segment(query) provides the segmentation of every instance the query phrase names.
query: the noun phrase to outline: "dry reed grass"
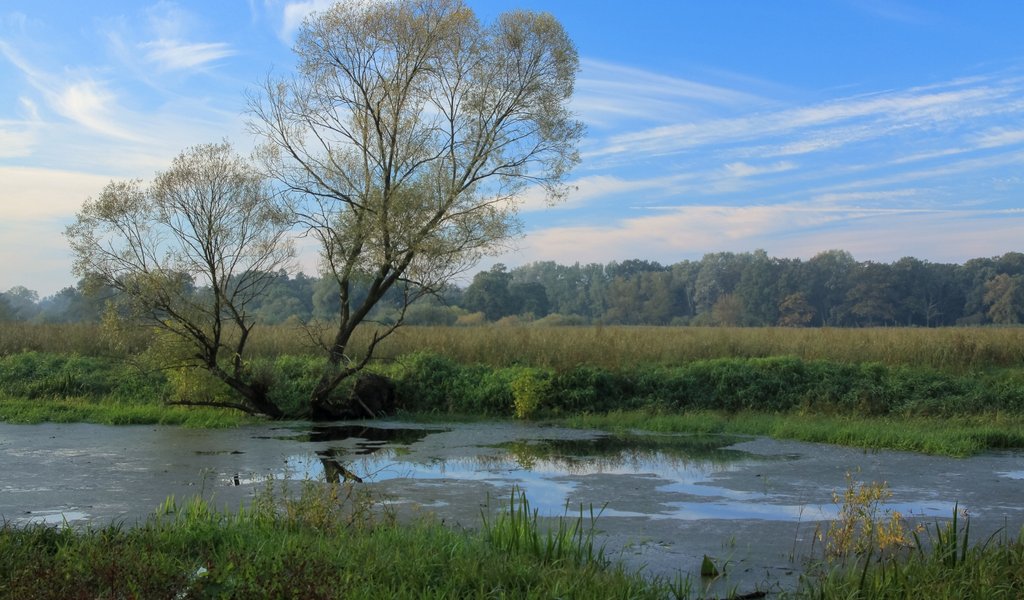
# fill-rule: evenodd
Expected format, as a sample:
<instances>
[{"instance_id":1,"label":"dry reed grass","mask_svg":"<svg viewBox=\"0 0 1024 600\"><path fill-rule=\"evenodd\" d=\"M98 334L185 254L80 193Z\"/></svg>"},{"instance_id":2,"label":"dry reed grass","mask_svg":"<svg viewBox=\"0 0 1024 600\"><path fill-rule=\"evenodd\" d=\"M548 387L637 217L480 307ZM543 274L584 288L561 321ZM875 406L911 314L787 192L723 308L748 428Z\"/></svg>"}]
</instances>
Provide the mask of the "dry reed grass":
<instances>
[{"instance_id":1,"label":"dry reed grass","mask_svg":"<svg viewBox=\"0 0 1024 600\"><path fill-rule=\"evenodd\" d=\"M614 369L641 364L680 364L700 359L784 356L852 363L875 362L892 365L910 365L957 371L1024 365L1024 328L867 328L863 329L817 328L743 328L614 326L578 327L540 327L523 325L519 326L451 327L403 327L378 347L377 358L387 361L418 351L431 351L465 363L481 363L495 366L526 365L559 369L585 364ZM133 353L145 348L150 340L144 331L133 333L119 344L112 344L97 325L81 324L45 325L41 324L7 323L0 325L0 356L26 350L101 355ZM255 328L249 349L253 356L314 355L321 353L306 330L297 326L281 325ZM358 332L350 348L353 358L363 355L373 332L368 325Z\"/></svg>"}]
</instances>

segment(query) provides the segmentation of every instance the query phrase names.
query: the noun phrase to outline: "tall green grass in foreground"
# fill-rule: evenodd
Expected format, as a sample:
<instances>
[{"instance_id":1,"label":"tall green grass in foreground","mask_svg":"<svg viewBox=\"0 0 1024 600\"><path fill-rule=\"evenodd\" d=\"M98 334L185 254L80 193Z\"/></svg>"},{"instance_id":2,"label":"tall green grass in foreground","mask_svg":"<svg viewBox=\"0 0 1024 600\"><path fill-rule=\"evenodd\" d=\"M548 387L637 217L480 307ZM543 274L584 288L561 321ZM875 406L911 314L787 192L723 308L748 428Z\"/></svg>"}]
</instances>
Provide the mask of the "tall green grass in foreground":
<instances>
[{"instance_id":1,"label":"tall green grass in foreground","mask_svg":"<svg viewBox=\"0 0 1024 600\"><path fill-rule=\"evenodd\" d=\"M511 554L527 554L547 563L562 563L578 567L592 562L606 563L603 550L595 547L595 525L597 517L592 506L589 515L589 528L585 521L582 506L577 519L558 518L555 526L543 530L539 522L539 512L531 509L525 493L514 487L510 493L507 507L492 518L486 510L482 511L483 523L482 530L487 541L501 551Z\"/></svg>"},{"instance_id":2,"label":"tall green grass in foreground","mask_svg":"<svg viewBox=\"0 0 1024 600\"><path fill-rule=\"evenodd\" d=\"M207 500L195 499L180 505L171 500L148 522L132 529L117 525L83 530L39 525L17 528L7 522L0 531L0 599L131 598L368 598L668 598L672 591L665 585L608 565L574 538L544 554L497 542L509 527L499 526L479 532L456 531L426 519L400 525L374 509L372 500L346 486L305 483L300 496L260 495L250 508L231 512L215 510ZM515 521L515 536L545 536L535 521Z\"/></svg>"},{"instance_id":3,"label":"tall green grass in foreground","mask_svg":"<svg viewBox=\"0 0 1024 600\"><path fill-rule=\"evenodd\" d=\"M378 348L378 356L385 361L424 350L459 361L499 366L519 365L563 369L583 364L613 369L649 364L676 365L691 361L721 358L753 358L783 356L847 363L874 363L918 366L957 371L1024 365L1024 328L765 328L611 326L557 327L491 325L476 327L403 327ZM93 356L126 356L140 352L151 343L146 330L128 332L116 341L103 333L99 325L0 323L0 356L27 351L79 354ZM306 331L297 325L256 326L249 346L252 357L311 356L320 354ZM349 352L354 358L363 355L373 331L365 327L358 331Z\"/></svg>"}]
</instances>

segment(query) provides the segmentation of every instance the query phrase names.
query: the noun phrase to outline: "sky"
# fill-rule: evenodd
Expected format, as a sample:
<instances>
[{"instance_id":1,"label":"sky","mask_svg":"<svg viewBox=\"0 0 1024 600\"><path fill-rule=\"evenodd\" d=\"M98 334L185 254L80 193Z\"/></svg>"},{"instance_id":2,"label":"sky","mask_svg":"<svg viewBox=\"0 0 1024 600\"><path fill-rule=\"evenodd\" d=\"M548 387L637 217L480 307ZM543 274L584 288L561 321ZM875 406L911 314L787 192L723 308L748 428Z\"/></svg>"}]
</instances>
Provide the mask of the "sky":
<instances>
[{"instance_id":1,"label":"sky","mask_svg":"<svg viewBox=\"0 0 1024 600\"><path fill-rule=\"evenodd\" d=\"M565 264L646 259L669 264L714 252L763 250L776 257L808 258L830 248L850 251L856 259L889 262L908 255L934 262L957 262L1024 249L1024 3L1017 1L750 0L608 1L465 0L485 23L506 10L522 8L552 12L577 45L581 66L571 107L587 128L567 201L551 208L530 190L523 196L524 235L506 253L481 263L481 269L499 261L511 267L543 259ZM63 230L83 203L111 180L149 179L188 146L227 139L245 153L257 144L246 128L246 95L269 75L293 72L291 45L304 17L328 4L322 0L158 0L0 0L0 292L21 284L46 296L75 283ZM301 266L309 274L317 270L309 253Z\"/></svg>"}]
</instances>

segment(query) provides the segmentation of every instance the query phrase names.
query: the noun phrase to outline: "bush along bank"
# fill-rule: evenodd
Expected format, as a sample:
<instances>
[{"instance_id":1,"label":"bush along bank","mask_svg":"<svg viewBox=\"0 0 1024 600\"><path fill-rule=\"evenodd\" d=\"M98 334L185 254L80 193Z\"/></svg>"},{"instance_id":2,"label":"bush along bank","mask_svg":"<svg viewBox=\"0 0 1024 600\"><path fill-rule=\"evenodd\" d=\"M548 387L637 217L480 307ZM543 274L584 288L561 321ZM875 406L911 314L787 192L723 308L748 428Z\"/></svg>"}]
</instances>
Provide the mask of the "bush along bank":
<instances>
[{"instance_id":1,"label":"bush along bank","mask_svg":"<svg viewBox=\"0 0 1024 600\"><path fill-rule=\"evenodd\" d=\"M561 371L531 367L495 367L461 364L439 355L419 353L404 357L393 370L403 408L414 411L530 417L545 417L598 412L649 409L665 412L706 410L733 413L751 411L879 417L952 417L994 412L1024 415L1024 374L1009 369L982 373L956 374L926 368L812 361L788 357L700 360L676 366L652 366L613 370L584 365Z\"/></svg>"}]
</instances>

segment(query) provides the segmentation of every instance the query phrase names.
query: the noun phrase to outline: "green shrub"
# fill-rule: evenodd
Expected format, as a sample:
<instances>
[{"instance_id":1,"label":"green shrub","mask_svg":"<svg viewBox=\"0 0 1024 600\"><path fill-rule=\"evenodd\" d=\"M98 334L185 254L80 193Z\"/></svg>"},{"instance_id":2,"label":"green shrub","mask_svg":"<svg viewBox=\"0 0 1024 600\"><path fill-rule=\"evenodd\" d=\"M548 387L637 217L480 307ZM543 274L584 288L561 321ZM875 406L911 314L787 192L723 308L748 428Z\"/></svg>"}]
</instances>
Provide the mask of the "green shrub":
<instances>
[{"instance_id":1,"label":"green shrub","mask_svg":"<svg viewBox=\"0 0 1024 600\"><path fill-rule=\"evenodd\" d=\"M550 374L543 370L531 368L522 368L509 382L513 399L514 413L517 418L524 419L531 418L545 401L550 385Z\"/></svg>"},{"instance_id":2,"label":"green shrub","mask_svg":"<svg viewBox=\"0 0 1024 600\"><path fill-rule=\"evenodd\" d=\"M116 359L35 352L23 352L0 357L0 393L15 397L52 399L72 396L101 397L150 401L159 395L166 380L160 372L145 372Z\"/></svg>"},{"instance_id":3,"label":"green shrub","mask_svg":"<svg viewBox=\"0 0 1024 600\"><path fill-rule=\"evenodd\" d=\"M633 406L635 398L629 379L620 373L587 365L581 365L566 371L557 373L552 379L549 394L552 411L566 413L596 411L602 412L612 410L629 408Z\"/></svg>"}]
</instances>

